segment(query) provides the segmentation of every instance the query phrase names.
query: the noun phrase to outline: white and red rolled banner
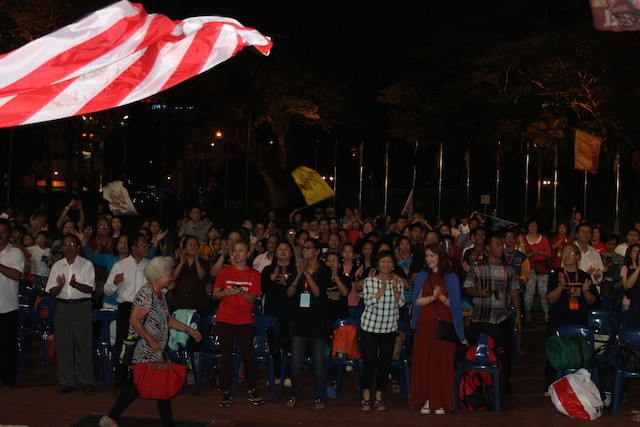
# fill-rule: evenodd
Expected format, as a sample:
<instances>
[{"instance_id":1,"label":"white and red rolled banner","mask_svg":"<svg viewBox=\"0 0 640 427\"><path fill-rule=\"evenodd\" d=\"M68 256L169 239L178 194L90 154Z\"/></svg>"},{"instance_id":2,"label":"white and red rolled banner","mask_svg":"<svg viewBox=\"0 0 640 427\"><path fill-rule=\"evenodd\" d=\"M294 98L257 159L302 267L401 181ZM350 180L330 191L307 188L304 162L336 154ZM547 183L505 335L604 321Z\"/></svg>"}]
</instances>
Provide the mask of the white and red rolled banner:
<instances>
[{"instance_id":1,"label":"white and red rolled banner","mask_svg":"<svg viewBox=\"0 0 640 427\"><path fill-rule=\"evenodd\" d=\"M99 10L72 24L31 42L13 51L0 56L0 128L42 122L99 111L128 104L158 93L207 70L232 57L247 46L252 46L264 55L268 55L272 46L271 40L254 29L245 27L233 18L213 16L194 17L174 22L162 14L148 14L141 5L123 0Z\"/></svg>"},{"instance_id":2,"label":"white and red rolled banner","mask_svg":"<svg viewBox=\"0 0 640 427\"><path fill-rule=\"evenodd\" d=\"M640 30L640 0L589 0L590 6L592 11L594 27L598 30L619 32L628 31L636 31Z\"/></svg>"}]
</instances>

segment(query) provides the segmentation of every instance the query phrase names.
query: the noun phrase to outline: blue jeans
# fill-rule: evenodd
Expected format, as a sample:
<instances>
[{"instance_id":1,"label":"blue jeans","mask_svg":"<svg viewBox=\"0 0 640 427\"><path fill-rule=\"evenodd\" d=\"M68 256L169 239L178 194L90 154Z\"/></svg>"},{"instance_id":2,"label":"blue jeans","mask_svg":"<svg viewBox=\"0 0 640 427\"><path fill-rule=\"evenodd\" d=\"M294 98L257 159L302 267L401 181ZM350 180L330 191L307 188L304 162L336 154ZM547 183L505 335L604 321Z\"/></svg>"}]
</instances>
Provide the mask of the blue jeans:
<instances>
[{"instance_id":1,"label":"blue jeans","mask_svg":"<svg viewBox=\"0 0 640 427\"><path fill-rule=\"evenodd\" d=\"M324 400L326 391L327 375L326 370L325 353L326 339L322 338L292 337L292 352L291 375L292 385L291 396L299 398L302 385L302 369L305 357L307 341L311 343L311 357L314 380L314 399Z\"/></svg>"}]
</instances>

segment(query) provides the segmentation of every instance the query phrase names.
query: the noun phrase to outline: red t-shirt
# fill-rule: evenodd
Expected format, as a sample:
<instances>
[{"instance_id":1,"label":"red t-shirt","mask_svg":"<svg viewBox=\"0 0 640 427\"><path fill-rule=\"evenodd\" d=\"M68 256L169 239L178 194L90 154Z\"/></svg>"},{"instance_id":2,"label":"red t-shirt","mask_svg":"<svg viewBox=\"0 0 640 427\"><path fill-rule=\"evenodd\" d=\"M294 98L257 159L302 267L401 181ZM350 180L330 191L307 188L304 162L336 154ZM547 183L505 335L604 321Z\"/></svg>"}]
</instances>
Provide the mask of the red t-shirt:
<instances>
[{"instance_id":1,"label":"red t-shirt","mask_svg":"<svg viewBox=\"0 0 640 427\"><path fill-rule=\"evenodd\" d=\"M240 285L246 293L260 297L261 295L261 276L258 271L248 266L245 270L240 270L235 266L224 266L219 273L214 284L214 288L226 289L235 285ZM229 295L222 298L216 316L216 321L228 323L236 325L253 324L252 310L254 305L239 295Z\"/></svg>"}]
</instances>

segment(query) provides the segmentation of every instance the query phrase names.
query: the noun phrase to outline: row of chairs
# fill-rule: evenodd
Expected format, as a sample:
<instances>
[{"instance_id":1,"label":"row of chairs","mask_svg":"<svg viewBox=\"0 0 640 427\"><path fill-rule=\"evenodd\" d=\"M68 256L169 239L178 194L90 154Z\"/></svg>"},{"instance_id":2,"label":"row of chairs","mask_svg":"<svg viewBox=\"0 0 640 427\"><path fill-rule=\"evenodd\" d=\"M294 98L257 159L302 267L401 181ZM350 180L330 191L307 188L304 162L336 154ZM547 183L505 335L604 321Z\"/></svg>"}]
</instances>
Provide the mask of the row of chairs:
<instances>
[{"instance_id":1,"label":"row of chairs","mask_svg":"<svg viewBox=\"0 0 640 427\"><path fill-rule=\"evenodd\" d=\"M595 384L600 387L599 368L603 367L610 367L615 370L615 376L612 394L612 415L618 415L622 403L626 380L640 377L640 372L625 368L622 364L619 348L622 343L627 343L634 347L640 348L640 329L627 328L623 323L619 322L618 317L614 311L609 309L596 309L590 311L588 318L588 326L574 325L564 325L558 328L556 333L560 336L569 338L581 334L595 349L592 365L587 368ZM558 379L569 373L576 372L580 367L557 370Z\"/></svg>"}]
</instances>

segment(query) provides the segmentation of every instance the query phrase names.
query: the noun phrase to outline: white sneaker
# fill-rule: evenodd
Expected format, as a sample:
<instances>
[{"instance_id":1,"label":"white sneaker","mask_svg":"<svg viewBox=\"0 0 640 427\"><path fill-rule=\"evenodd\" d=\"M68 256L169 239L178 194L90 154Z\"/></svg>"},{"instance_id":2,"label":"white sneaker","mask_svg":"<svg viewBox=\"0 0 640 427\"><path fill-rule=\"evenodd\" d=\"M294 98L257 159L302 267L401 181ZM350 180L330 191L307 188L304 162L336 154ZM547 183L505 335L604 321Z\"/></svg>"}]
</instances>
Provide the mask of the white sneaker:
<instances>
[{"instance_id":1,"label":"white sneaker","mask_svg":"<svg viewBox=\"0 0 640 427\"><path fill-rule=\"evenodd\" d=\"M420 413L423 414L430 414L431 412L430 408L429 407L429 400L427 400L422 408L421 407Z\"/></svg>"},{"instance_id":2,"label":"white sneaker","mask_svg":"<svg viewBox=\"0 0 640 427\"><path fill-rule=\"evenodd\" d=\"M610 392L605 392L605 398L603 402L603 405L606 409L607 408L611 405L612 401L612 393Z\"/></svg>"},{"instance_id":3,"label":"white sneaker","mask_svg":"<svg viewBox=\"0 0 640 427\"><path fill-rule=\"evenodd\" d=\"M443 408L439 408L435 410L435 414L438 415L443 415L445 414L445 410Z\"/></svg>"},{"instance_id":4,"label":"white sneaker","mask_svg":"<svg viewBox=\"0 0 640 427\"><path fill-rule=\"evenodd\" d=\"M290 387L292 386L291 379L289 378L285 378L284 382L284 386L286 387Z\"/></svg>"}]
</instances>

